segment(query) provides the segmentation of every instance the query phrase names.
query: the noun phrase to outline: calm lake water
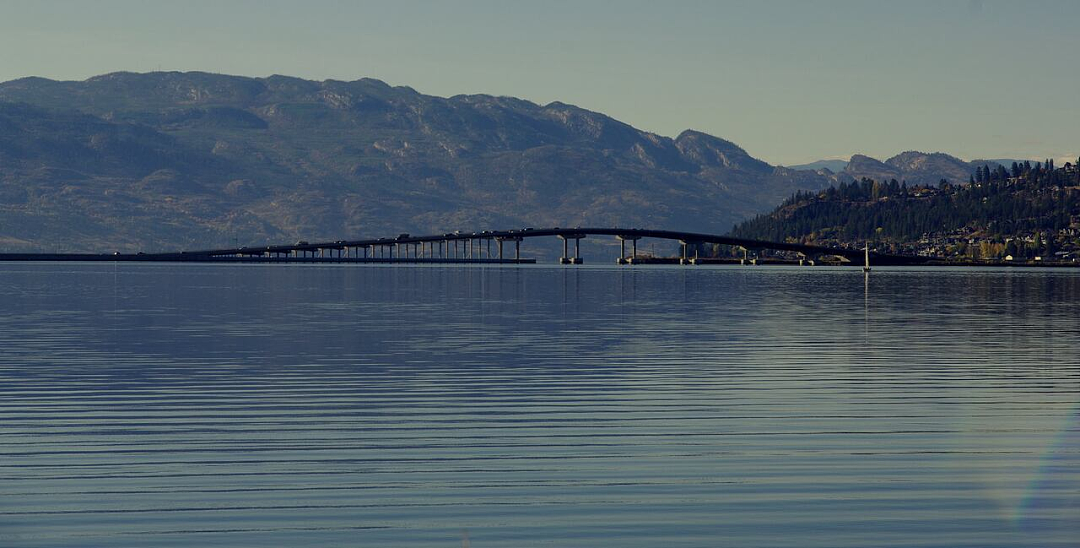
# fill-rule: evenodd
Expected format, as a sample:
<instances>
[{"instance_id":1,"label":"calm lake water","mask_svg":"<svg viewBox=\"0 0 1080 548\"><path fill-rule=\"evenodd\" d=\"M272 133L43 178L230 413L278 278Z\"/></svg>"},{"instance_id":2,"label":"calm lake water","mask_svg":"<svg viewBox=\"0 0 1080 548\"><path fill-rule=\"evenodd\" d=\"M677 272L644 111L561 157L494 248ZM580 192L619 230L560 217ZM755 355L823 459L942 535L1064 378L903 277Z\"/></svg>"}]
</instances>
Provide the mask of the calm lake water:
<instances>
[{"instance_id":1,"label":"calm lake water","mask_svg":"<svg viewBox=\"0 0 1080 548\"><path fill-rule=\"evenodd\" d=\"M280 546L479 547L1044 547L1080 545L1080 272L1057 270L875 270L867 279L857 270L784 267L417 267L369 266L4 264L0 274L0 547Z\"/></svg>"}]
</instances>

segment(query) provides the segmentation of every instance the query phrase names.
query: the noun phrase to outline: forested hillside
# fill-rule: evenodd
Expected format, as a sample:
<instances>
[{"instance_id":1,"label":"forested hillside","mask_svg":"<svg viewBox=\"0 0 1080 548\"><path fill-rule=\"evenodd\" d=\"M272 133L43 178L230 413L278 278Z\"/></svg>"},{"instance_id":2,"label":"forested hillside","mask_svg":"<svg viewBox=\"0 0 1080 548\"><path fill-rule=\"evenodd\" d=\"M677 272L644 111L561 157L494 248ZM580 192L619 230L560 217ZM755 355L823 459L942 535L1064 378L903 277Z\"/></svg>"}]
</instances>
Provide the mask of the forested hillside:
<instances>
[{"instance_id":1,"label":"forested hillside","mask_svg":"<svg viewBox=\"0 0 1080 548\"><path fill-rule=\"evenodd\" d=\"M731 233L736 236L772 240L789 240L844 245L868 242L896 251L989 257L1006 255L1039 256L1080 247L1080 170L1070 163L1057 170L1050 159L1044 163L1015 163L1010 167L979 167L966 184L952 184L942 181L938 186L908 185L895 180L877 181L866 179L849 184L844 183L818 192L798 192L772 212L737 225Z\"/></svg>"}]
</instances>

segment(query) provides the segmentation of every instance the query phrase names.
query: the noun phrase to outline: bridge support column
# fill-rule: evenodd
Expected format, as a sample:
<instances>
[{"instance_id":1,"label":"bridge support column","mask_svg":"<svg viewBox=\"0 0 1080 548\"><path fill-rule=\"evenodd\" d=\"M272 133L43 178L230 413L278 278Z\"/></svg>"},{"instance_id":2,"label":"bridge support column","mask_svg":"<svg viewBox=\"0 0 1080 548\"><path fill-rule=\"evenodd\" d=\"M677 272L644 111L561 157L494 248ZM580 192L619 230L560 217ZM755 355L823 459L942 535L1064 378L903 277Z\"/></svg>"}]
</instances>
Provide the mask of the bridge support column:
<instances>
[{"instance_id":1,"label":"bridge support column","mask_svg":"<svg viewBox=\"0 0 1080 548\"><path fill-rule=\"evenodd\" d=\"M560 264L583 264L583 260L580 254L580 240L586 237L584 234L571 234L567 235L559 235L558 237L564 241L564 250L563 255L560 259ZM568 241L572 239L575 241L575 253L573 257L568 257Z\"/></svg>"},{"instance_id":2,"label":"bridge support column","mask_svg":"<svg viewBox=\"0 0 1080 548\"><path fill-rule=\"evenodd\" d=\"M690 258L689 260L687 252L688 250L688 241L680 240L681 251L680 262L683 265L692 264Z\"/></svg>"},{"instance_id":3,"label":"bridge support column","mask_svg":"<svg viewBox=\"0 0 1080 548\"><path fill-rule=\"evenodd\" d=\"M752 259L749 255L749 250L743 246L743 252L744 256L740 264L747 265L751 265L755 266L759 264L759 258L755 255Z\"/></svg>"},{"instance_id":4,"label":"bridge support column","mask_svg":"<svg viewBox=\"0 0 1080 548\"><path fill-rule=\"evenodd\" d=\"M636 254L637 240L641 238L637 236L619 235L615 236L620 242L621 249L620 256L617 260L617 264L632 264L632 259L636 259L637 252ZM632 258L628 258L626 252L626 247L625 242L629 240L632 242Z\"/></svg>"},{"instance_id":5,"label":"bridge support column","mask_svg":"<svg viewBox=\"0 0 1080 548\"><path fill-rule=\"evenodd\" d=\"M743 257L740 262L741 265L747 265L749 264L748 249L740 246L739 249L743 250Z\"/></svg>"},{"instance_id":6,"label":"bridge support column","mask_svg":"<svg viewBox=\"0 0 1080 548\"><path fill-rule=\"evenodd\" d=\"M522 239L521 237L510 236L512 237L495 237L498 247L498 258L501 262L504 260L504 247L503 245L505 241L513 241L515 244L515 261L520 260L520 243Z\"/></svg>"}]
</instances>

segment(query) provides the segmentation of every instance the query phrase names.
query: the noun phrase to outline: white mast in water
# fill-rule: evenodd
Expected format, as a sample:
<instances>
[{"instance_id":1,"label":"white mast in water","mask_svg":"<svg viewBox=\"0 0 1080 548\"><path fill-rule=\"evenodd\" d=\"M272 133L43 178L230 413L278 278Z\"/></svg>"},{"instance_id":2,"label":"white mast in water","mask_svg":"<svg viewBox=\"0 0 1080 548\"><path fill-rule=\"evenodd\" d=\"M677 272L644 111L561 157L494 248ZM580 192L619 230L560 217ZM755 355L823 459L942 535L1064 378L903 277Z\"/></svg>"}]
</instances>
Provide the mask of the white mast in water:
<instances>
[{"instance_id":1,"label":"white mast in water","mask_svg":"<svg viewBox=\"0 0 1080 548\"><path fill-rule=\"evenodd\" d=\"M871 270L869 262L869 248L867 242L864 247L864 263L863 272L870 272Z\"/></svg>"}]
</instances>

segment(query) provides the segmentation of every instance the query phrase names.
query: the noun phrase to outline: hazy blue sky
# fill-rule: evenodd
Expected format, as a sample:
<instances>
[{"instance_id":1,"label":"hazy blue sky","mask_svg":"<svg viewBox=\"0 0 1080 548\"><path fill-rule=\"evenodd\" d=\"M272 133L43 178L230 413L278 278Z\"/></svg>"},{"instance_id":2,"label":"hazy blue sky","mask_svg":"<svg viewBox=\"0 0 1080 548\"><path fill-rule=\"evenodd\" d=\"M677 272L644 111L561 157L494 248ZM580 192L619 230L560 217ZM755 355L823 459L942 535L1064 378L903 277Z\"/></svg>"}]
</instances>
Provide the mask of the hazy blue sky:
<instances>
[{"instance_id":1,"label":"hazy blue sky","mask_svg":"<svg viewBox=\"0 0 1080 548\"><path fill-rule=\"evenodd\" d=\"M431 94L485 93L516 96L542 103L559 100L606 113L637 127L671 137L689 127L733 140L763 160L788 164L860 152L881 158L906 150L943 151L965 157L1077 157L1080 147L1080 1L940 1L840 2L478 1L462 2L256 1L24 1L0 0L0 81L32 75L75 80L110 71L197 70L256 76L278 73L316 79L373 77Z\"/></svg>"}]
</instances>

